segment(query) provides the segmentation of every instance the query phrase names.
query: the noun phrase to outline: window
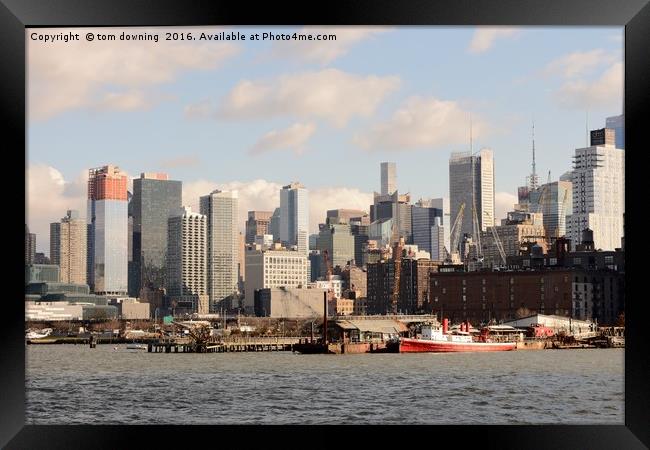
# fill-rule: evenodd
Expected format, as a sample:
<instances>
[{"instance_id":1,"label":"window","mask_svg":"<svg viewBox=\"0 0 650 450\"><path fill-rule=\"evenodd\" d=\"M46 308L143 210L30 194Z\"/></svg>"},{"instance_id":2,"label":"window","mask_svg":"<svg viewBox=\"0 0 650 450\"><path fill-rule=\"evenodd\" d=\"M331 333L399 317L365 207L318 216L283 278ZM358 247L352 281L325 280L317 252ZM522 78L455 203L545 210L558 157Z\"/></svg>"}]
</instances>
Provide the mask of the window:
<instances>
[{"instance_id":1,"label":"window","mask_svg":"<svg viewBox=\"0 0 650 450\"><path fill-rule=\"evenodd\" d=\"M482 279L482 284L485 285L486 284L486 280L484 279Z\"/></svg>"},{"instance_id":2,"label":"window","mask_svg":"<svg viewBox=\"0 0 650 450\"><path fill-rule=\"evenodd\" d=\"M464 278L462 281L462 285L465 286L466 285L466 281Z\"/></svg>"},{"instance_id":3,"label":"window","mask_svg":"<svg viewBox=\"0 0 650 450\"><path fill-rule=\"evenodd\" d=\"M463 293L466 293L466 287L463 287L462 290Z\"/></svg>"},{"instance_id":4,"label":"window","mask_svg":"<svg viewBox=\"0 0 650 450\"><path fill-rule=\"evenodd\" d=\"M446 294L446 288L442 288L442 294Z\"/></svg>"},{"instance_id":5,"label":"window","mask_svg":"<svg viewBox=\"0 0 650 450\"><path fill-rule=\"evenodd\" d=\"M514 279L512 276L510 279L510 283L511 285L514 284Z\"/></svg>"},{"instance_id":6,"label":"window","mask_svg":"<svg viewBox=\"0 0 650 450\"><path fill-rule=\"evenodd\" d=\"M462 295L462 301L465 302L466 302L466 295Z\"/></svg>"},{"instance_id":7,"label":"window","mask_svg":"<svg viewBox=\"0 0 650 450\"><path fill-rule=\"evenodd\" d=\"M485 293L486 292L486 288L484 287L482 287L482 292Z\"/></svg>"}]
</instances>

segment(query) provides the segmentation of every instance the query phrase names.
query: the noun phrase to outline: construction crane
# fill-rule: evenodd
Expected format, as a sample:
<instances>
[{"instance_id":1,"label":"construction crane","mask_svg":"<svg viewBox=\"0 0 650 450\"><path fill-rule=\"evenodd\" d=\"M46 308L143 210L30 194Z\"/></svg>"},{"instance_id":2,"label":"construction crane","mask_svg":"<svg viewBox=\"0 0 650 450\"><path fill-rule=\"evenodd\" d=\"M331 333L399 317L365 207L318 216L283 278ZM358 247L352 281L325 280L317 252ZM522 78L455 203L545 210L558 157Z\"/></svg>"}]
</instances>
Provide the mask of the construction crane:
<instances>
[{"instance_id":1,"label":"construction crane","mask_svg":"<svg viewBox=\"0 0 650 450\"><path fill-rule=\"evenodd\" d=\"M477 259L482 262L483 258L481 247L481 241L480 234L481 236L481 231L478 220L476 206L474 198L473 200L472 212L473 220L473 231L475 236L472 238L476 240L477 255Z\"/></svg>"},{"instance_id":2,"label":"construction crane","mask_svg":"<svg viewBox=\"0 0 650 450\"><path fill-rule=\"evenodd\" d=\"M506 254L505 252L501 241L496 230L496 226L494 224L494 219L492 219L492 216L488 213L490 212L485 211L485 212L492 220L493 224L490 228L498 251L502 260L504 266L507 265Z\"/></svg>"},{"instance_id":3,"label":"construction crane","mask_svg":"<svg viewBox=\"0 0 650 450\"><path fill-rule=\"evenodd\" d=\"M334 287L332 281L332 276L333 272L330 258L329 257L329 253L326 248L323 252L323 256L324 262L326 269L327 291L328 298L331 299L335 297L334 291Z\"/></svg>"},{"instance_id":4,"label":"construction crane","mask_svg":"<svg viewBox=\"0 0 650 450\"><path fill-rule=\"evenodd\" d=\"M547 197L548 185L543 185L540 189L540 196L538 199L536 207L534 211L531 212L538 213L543 213L543 209L542 209L545 204L547 200Z\"/></svg>"},{"instance_id":5,"label":"construction crane","mask_svg":"<svg viewBox=\"0 0 650 450\"><path fill-rule=\"evenodd\" d=\"M323 256L324 262L326 269L326 278L331 284L332 278L332 273L333 273L330 259L329 258L329 254L327 249L323 250Z\"/></svg>"},{"instance_id":6,"label":"construction crane","mask_svg":"<svg viewBox=\"0 0 650 450\"><path fill-rule=\"evenodd\" d=\"M465 203L461 204L453 225L450 231L450 239L451 237L449 256L449 261L454 264L455 257L459 259L460 251L459 247L460 243L460 236L462 225L463 215L465 207Z\"/></svg>"}]
</instances>

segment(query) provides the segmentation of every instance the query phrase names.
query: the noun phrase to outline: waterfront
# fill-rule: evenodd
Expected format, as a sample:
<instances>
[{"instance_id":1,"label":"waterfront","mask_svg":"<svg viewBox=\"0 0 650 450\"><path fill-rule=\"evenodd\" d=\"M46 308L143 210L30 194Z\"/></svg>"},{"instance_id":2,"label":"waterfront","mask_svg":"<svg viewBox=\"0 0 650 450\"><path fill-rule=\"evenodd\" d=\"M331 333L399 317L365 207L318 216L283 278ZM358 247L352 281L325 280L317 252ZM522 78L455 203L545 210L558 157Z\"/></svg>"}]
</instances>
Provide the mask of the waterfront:
<instances>
[{"instance_id":1,"label":"waterfront","mask_svg":"<svg viewBox=\"0 0 650 450\"><path fill-rule=\"evenodd\" d=\"M522 351L487 353L421 354L306 355L284 352L205 354L158 354L104 345L93 349L79 345L26 346L26 423L31 424L436 424L624 424L624 349Z\"/></svg>"}]
</instances>

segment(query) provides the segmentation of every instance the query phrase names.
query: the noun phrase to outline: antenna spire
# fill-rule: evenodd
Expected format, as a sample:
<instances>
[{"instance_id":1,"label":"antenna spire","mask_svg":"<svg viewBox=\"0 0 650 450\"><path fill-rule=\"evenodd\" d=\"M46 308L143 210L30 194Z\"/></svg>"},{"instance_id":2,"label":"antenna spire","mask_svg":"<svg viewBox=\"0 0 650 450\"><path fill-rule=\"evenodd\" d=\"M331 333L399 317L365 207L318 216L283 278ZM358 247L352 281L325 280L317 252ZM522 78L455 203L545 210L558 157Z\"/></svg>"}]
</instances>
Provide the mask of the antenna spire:
<instances>
[{"instance_id":1,"label":"antenna spire","mask_svg":"<svg viewBox=\"0 0 650 450\"><path fill-rule=\"evenodd\" d=\"M535 140L534 129L535 131L534 122L533 118L532 125L532 172L530 178L530 185L529 183L530 190L536 190L538 187L538 179L536 171L535 147Z\"/></svg>"}]
</instances>

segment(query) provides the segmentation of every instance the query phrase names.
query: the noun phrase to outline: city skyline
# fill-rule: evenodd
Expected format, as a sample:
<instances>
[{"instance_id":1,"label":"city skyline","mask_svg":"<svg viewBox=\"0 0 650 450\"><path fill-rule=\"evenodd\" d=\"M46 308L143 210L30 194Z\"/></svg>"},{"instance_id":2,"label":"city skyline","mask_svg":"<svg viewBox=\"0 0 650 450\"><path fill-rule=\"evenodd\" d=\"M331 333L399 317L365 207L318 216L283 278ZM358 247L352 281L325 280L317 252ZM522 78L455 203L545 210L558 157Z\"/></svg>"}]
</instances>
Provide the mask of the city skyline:
<instances>
[{"instance_id":1,"label":"city skyline","mask_svg":"<svg viewBox=\"0 0 650 450\"><path fill-rule=\"evenodd\" d=\"M48 252L47 230L67 209L85 210L79 199L85 199L83 172L102 164L116 164L129 175L129 183L142 172L163 171L183 183L183 204L198 211L198 197L215 189L240 191L238 227L243 231L248 210L273 211L279 204L279 189L291 181L300 181L310 191L309 233L315 233L329 208L369 209L374 191L381 191L376 168L384 160L397 163L399 192L410 192L412 198L448 198L448 159L452 152L470 150L469 127L471 113L474 151L487 147L494 152L496 221L516 203L517 186L523 185L530 170L530 124L534 120L539 183L545 183L549 169L554 180L570 169L575 148L585 147L586 129L604 128L606 118L622 113L622 28L458 28L354 27L343 30L331 28L340 35L336 43L315 45L311 61L298 43L261 43L159 44L131 42L120 57L136 62L144 49L153 50L127 74L108 73L92 83L79 75L61 79L43 74L29 78L30 115L28 125L28 226L37 236L37 251ZM50 73L65 61L97 48L85 43L65 48L29 41L29 69ZM333 88L334 104L309 106L310 92L299 89L311 81ZM38 103L38 91L60 87L71 97L53 109ZM105 46L100 66L106 68L117 53ZM442 66L421 58L421 52L434 50ZM232 108L212 118L197 117L201 111L214 115L218 105ZM258 113L249 114L239 102L248 97ZM372 105L357 102L357 94L368 94ZM160 76L146 78L146 71L156 68ZM286 92L286 99L269 91ZM413 118L412 127L400 119ZM337 101L343 93L346 103Z\"/></svg>"}]
</instances>

